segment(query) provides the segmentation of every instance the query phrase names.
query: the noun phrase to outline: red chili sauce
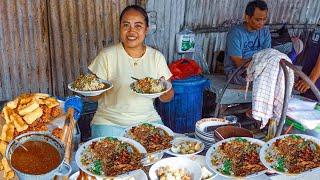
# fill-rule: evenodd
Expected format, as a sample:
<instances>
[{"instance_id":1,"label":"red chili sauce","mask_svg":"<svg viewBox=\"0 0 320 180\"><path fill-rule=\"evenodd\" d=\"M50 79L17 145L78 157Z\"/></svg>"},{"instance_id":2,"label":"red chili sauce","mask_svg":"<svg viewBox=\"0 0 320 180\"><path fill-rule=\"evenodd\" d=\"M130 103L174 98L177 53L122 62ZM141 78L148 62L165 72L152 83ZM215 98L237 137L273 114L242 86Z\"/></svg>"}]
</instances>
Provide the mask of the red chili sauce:
<instances>
[{"instance_id":1,"label":"red chili sauce","mask_svg":"<svg viewBox=\"0 0 320 180\"><path fill-rule=\"evenodd\" d=\"M15 149L11 157L11 163L14 168L19 171L27 174L38 175L47 173L59 166L61 162L61 158L59 153L56 148L51 145L48 143L40 141L28 141L24 143L23 142L23 146L29 151L27 151L23 148L20 146Z\"/></svg>"}]
</instances>

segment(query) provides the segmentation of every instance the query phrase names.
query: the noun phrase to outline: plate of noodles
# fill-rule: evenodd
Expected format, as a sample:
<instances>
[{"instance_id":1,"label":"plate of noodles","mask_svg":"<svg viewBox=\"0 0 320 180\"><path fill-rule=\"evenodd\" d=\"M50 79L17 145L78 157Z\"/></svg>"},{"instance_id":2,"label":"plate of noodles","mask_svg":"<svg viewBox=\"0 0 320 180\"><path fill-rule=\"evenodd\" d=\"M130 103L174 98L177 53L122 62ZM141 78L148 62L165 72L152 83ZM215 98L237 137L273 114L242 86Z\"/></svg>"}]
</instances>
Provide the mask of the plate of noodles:
<instances>
[{"instance_id":1,"label":"plate of noodles","mask_svg":"<svg viewBox=\"0 0 320 180\"><path fill-rule=\"evenodd\" d=\"M116 178L132 176L135 172L143 167L143 163L142 161L146 153L145 149L142 145L135 141L131 139L123 137L100 137L91 140L81 145L77 151L75 157L76 163L79 168L88 175L103 179L108 178Z\"/></svg>"},{"instance_id":2,"label":"plate of noodles","mask_svg":"<svg viewBox=\"0 0 320 180\"><path fill-rule=\"evenodd\" d=\"M311 172L320 171L320 140L314 137L302 134L287 134L274 138L269 141L261 148L260 155L261 162L270 170L275 171L279 174L290 176L296 176L304 174Z\"/></svg>"},{"instance_id":3,"label":"plate of noodles","mask_svg":"<svg viewBox=\"0 0 320 180\"><path fill-rule=\"evenodd\" d=\"M101 94L109 90L113 87L112 83L109 81L98 78L96 75L92 74L87 74L85 75L81 75L73 82L68 84L68 89L72 91L80 94L84 96L96 96Z\"/></svg>"},{"instance_id":4,"label":"plate of noodles","mask_svg":"<svg viewBox=\"0 0 320 180\"><path fill-rule=\"evenodd\" d=\"M148 123L142 123L126 128L123 136L134 140L138 142L145 148L147 152L147 156L144 160L144 165L147 166L152 164L156 162L162 158L164 154L164 152L172 147L171 143L173 139L174 134L171 129L165 126L160 124Z\"/></svg>"},{"instance_id":5,"label":"plate of noodles","mask_svg":"<svg viewBox=\"0 0 320 180\"><path fill-rule=\"evenodd\" d=\"M206 154L206 163L210 170L222 176L230 178L249 178L261 175L265 173L267 169L261 162L259 158L259 153L261 148L264 144L264 142L260 140L251 138L243 137L233 137L218 142L209 148Z\"/></svg>"},{"instance_id":6,"label":"plate of noodles","mask_svg":"<svg viewBox=\"0 0 320 180\"><path fill-rule=\"evenodd\" d=\"M146 78L136 80L136 81L130 84L130 89L137 95L149 98L156 98L167 92L172 88L172 84L168 81L159 79L155 79L150 77L144 77Z\"/></svg>"}]
</instances>

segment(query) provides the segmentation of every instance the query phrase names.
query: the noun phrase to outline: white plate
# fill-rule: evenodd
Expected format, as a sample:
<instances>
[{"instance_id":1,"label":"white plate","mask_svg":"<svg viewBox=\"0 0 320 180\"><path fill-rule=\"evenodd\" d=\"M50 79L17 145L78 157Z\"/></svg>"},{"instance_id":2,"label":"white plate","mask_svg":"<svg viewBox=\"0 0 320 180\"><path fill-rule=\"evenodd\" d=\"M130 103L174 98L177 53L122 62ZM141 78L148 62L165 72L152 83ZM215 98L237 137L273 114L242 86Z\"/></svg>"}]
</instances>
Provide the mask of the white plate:
<instances>
[{"instance_id":1,"label":"white plate","mask_svg":"<svg viewBox=\"0 0 320 180\"><path fill-rule=\"evenodd\" d=\"M108 88L99 90L89 91L82 91L73 89L72 86L73 82L68 84L68 89L72 91L80 94L84 96L96 96L101 94L109 90L113 87L113 85L110 81L99 79L99 81L108 85Z\"/></svg>"},{"instance_id":2,"label":"white plate","mask_svg":"<svg viewBox=\"0 0 320 180\"><path fill-rule=\"evenodd\" d=\"M164 152L168 149L163 149L165 150L157 151L159 152L148 153L147 157L143 162L144 166L148 166L153 164L163 158ZM146 124L150 124L154 126L162 129L168 133L168 135L174 137L174 135L175 135L171 129L163 125L154 123L148 123ZM129 127L125 129L122 135L124 137L128 138L132 138L128 133L130 130L132 128L140 125L144 123L140 123Z\"/></svg>"},{"instance_id":3,"label":"white plate","mask_svg":"<svg viewBox=\"0 0 320 180\"><path fill-rule=\"evenodd\" d=\"M108 137L99 137L97 138L96 138L86 142L79 147L76 153L75 158L77 166L88 175L93 176L97 178L107 178L104 176L102 176L94 174L87 170L87 166L86 168L81 162L81 156L88 147L90 145L95 141L98 141ZM121 141L128 143L132 145L141 153L146 153L146 151L144 147L139 143L131 139L123 137L114 137L112 138L116 138ZM137 172L134 171L132 171L130 172L116 176L119 178L130 176L132 176Z\"/></svg>"},{"instance_id":4,"label":"white plate","mask_svg":"<svg viewBox=\"0 0 320 180\"><path fill-rule=\"evenodd\" d=\"M166 153L171 155L174 156L190 156L195 155L203 151L205 147L204 143L199 140L192 138L185 137L181 137L179 138L175 138L172 142L172 146L179 144L183 142L193 142L200 143L200 149L196 152L189 154L182 154L174 152L172 150L173 147L167 150Z\"/></svg>"},{"instance_id":5,"label":"white plate","mask_svg":"<svg viewBox=\"0 0 320 180\"><path fill-rule=\"evenodd\" d=\"M136 94L140 96L142 96L148 98L153 98L151 99L159 97L163 94L169 91L172 87L172 86L171 82L164 80L159 83L164 83L164 85L166 89L166 90L162 92L149 94L143 93L139 93L135 91L131 88L132 86L135 82L131 83L130 86L131 91L132 91Z\"/></svg>"},{"instance_id":6,"label":"white plate","mask_svg":"<svg viewBox=\"0 0 320 180\"><path fill-rule=\"evenodd\" d=\"M224 119L218 118L205 118L203 119L202 119L196 122L196 126L195 124L196 129L205 134L206 133L205 130L206 127L222 125L230 124L230 122Z\"/></svg>"},{"instance_id":7,"label":"white plate","mask_svg":"<svg viewBox=\"0 0 320 180\"><path fill-rule=\"evenodd\" d=\"M142 170L139 170L135 171L135 175L134 173L133 175L129 177L119 178L114 178L114 180L131 180L133 178L136 180L148 180L148 178L144 171ZM72 174L69 178L69 180L77 180L77 179L79 175L79 171L75 172L77 173ZM88 179L86 180L93 180L93 178L88 177Z\"/></svg>"},{"instance_id":8,"label":"white plate","mask_svg":"<svg viewBox=\"0 0 320 180\"><path fill-rule=\"evenodd\" d=\"M223 174L217 170L218 168L217 166L213 166L211 162L211 157L212 155L221 144L225 142L228 142L237 138L239 138L240 137L233 137L231 138L225 139L216 143L209 148L206 154L206 163L209 169L210 170L222 176L230 178L250 178L258 176L264 174L267 170L262 171L243 177L239 177L228 175ZM262 147L265 143L262 141L257 139L245 137L241 137L243 139L245 139L253 143L259 144Z\"/></svg>"},{"instance_id":9,"label":"white plate","mask_svg":"<svg viewBox=\"0 0 320 180\"><path fill-rule=\"evenodd\" d=\"M270 140L261 148L260 153L260 159L261 161L269 170L277 172L279 174L285 175L288 176L301 176L309 174L311 172L320 171L320 167L312 169L309 170L298 174L287 173L278 171L275 169L271 167L271 163L267 162L265 159L266 152L276 140L285 138L286 137L292 135L296 135L301 137L307 140L310 140L314 142L320 146L320 139L318 139L314 137L302 134L288 134L286 135L282 135L274 138Z\"/></svg>"},{"instance_id":10,"label":"white plate","mask_svg":"<svg viewBox=\"0 0 320 180\"><path fill-rule=\"evenodd\" d=\"M188 158L184 157L173 157L169 158L166 158L159 161L153 165L151 167L149 171L149 176L151 180L156 180L160 179L157 176L156 171L161 167L169 166L173 168L174 169L181 169L183 168L187 170L190 175L191 173L191 179L194 180L200 180L201 178L201 168L199 164L193 161Z\"/></svg>"},{"instance_id":11,"label":"white plate","mask_svg":"<svg viewBox=\"0 0 320 180\"><path fill-rule=\"evenodd\" d=\"M201 166L202 176L201 180L210 180L214 178L217 174L210 172L207 167L206 163L205 156L201 155L192 155L194 156L189 156L188 158L197 163ZM203 177L205 175L210 177L206 178Z\"/></svg>"}]
</instances>

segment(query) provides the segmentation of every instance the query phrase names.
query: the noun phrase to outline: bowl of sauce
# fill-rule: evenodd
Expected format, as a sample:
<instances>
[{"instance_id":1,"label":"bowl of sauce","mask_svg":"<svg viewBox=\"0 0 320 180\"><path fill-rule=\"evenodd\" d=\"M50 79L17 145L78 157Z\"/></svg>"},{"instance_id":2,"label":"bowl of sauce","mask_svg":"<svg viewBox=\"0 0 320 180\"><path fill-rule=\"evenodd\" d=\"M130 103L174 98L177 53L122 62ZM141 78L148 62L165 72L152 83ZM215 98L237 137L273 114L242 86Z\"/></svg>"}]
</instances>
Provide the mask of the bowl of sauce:
<instances>
[{"instance_id":1,"label":"bowl of sauce","mask_svg":"<svg viewBox=\"0 0 320 180\"><path fill-rule=\"evenodd\" d=\"M68 175L71 170L71 166L64 162L64 156L65 150L63 145L61 141L49 133L43 132L29 132L16 137L15 139L10 142L7 148L6 153L6 157L12 169L13 169L20 180L35 179L45 180L52 179L57 175Z\"/></svg>"}]
</instances>

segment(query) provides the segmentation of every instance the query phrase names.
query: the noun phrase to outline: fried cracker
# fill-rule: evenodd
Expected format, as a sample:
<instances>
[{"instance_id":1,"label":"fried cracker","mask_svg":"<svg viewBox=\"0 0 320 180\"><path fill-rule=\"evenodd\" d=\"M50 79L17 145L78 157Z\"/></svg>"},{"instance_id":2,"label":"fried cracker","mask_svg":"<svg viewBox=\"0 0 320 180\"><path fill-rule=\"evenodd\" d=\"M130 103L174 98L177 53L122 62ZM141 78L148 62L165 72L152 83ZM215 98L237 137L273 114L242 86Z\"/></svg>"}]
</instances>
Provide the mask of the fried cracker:
<instances>
[{"instance_id":1,"label":"fried cracker","mask_svg":"<svg viewBox=\"0 0 320 180\"><path fill-rule=\"evenodd\" d=\"M3 157L5 157L6 147L7 149L8 143L7 142L0 140L0 153L1 153Z\"/></svg>"},{"instance_id":2,"label":"fried cracker","mask_svg":"<svg viewBox=\"0 0 320 180\"><path fill-rule=\"evenodd\" d=\"M6 106L3 108L4 119L6 120L6 123L10 123L11 122L10 117L11 113L12 115L13 110Z\"/></svg>"},{"instance_id":3,"label":"fried cracker","mask_svg":"<svg viewBox=\"0 0 320 180\"><path fill-rule=\"evenodd\" d=\"M16 98L16 99L7 103L6 106L12 109L18 108L17 107L19 102L19 98Z\"/></svg>"},{"instance_id":4,"label":"fried cracker","mask_svg":"<svg viewBox=\"0 0 320 180\"><path fill-rule=\"evenodd\" d=\"M0 136L1 140L8 142L9 142L13 139L14 133L14 125L10 123L9 124L5 124L2 129L1 138Z\"/></svg>"},{"instance_id":5,"label":"fried cracker","mask_svg":"<svg viewBox=\"0 0 320 180\"><path fill-rule=\"evenodd\" d=\"M3 167L4 165L4 172L8 172L12 171L12 170L9 165L7 159L4 157L3 156L1 163L2 162Z\"/></svg>"}]
</instances>

